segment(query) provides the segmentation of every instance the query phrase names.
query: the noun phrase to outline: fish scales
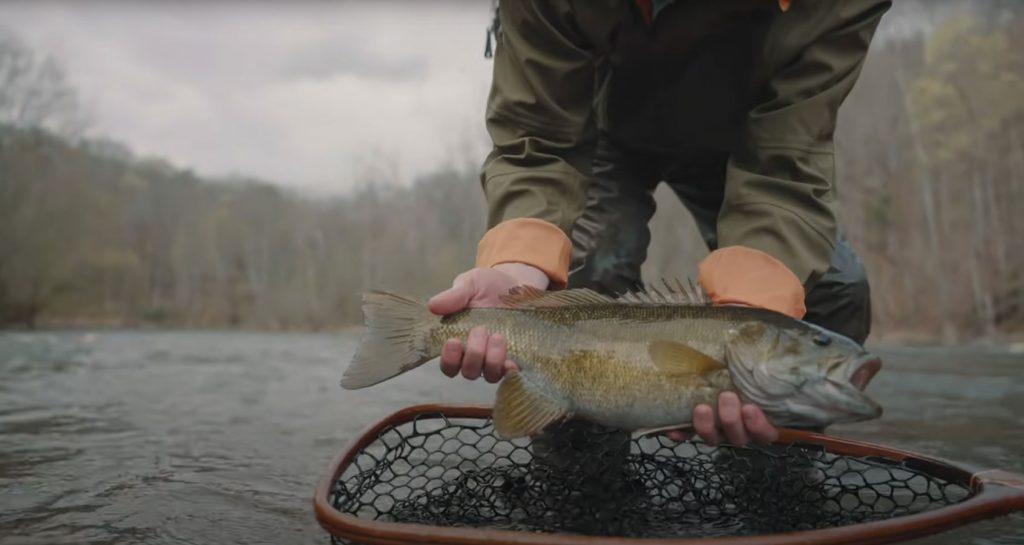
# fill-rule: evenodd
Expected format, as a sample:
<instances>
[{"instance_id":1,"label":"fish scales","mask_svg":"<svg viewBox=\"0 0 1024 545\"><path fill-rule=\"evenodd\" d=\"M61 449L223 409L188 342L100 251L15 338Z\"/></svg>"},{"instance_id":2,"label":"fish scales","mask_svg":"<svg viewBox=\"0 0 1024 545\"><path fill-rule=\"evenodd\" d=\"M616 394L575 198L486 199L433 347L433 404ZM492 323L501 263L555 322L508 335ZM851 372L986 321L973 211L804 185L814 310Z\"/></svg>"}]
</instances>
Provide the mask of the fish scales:
<instances>
[{"instance_id":1,"label":"fish scales","mask_svg":"<svg viewBox=\"0 0 1024 545\"><path fill-rule=\"evenodd\" d=\"M484 326L487 330L505 332L509 358L515 361L525 377L549 386L546 390L561 399L576 415L626 428L662 426L689 421L695 404L712 402L722 390L734 388L725 367L707 376L687 375L667 376L651 362L647 347L650 341L667 338L677 339L721 358L721 348L713 341L735 324L732 311L704 306L660 305L629 306L607 304L541 309L477 309L464 311L445 320L432 336L433 343L442 343L449 338L465 338L473 327ZM634 395L635 391L644 391L644 396Z\"/></svg>"},{"instance_id":2,"label":"fish scales","mask_svg":"<svg viewBox=\"0 0 1024 545\"><path fill-rule=\"evenodd\" d=\"M695 404L714 402L721 390L735 390L747 401L757 403L776 424L811 425L869 418L880 415L880 407L861 392L854 378L877 371L880 362L855 342L825 329L764 309L687 303L646 295L614 300L584 289L550 293L533 290L514 294L506 301L510 307L469 309L441 319L414 301L387 293L368 294L364 308L369 330L341 384L349 389L368 386L409 370L438 355L445 339L466 338L475 326L506 336L508 356L518 367L499 387L495 410L495 425L503 435L532 434L560 418L579 417L626 430L689 424Z\"/></svg>"}]
</instances>

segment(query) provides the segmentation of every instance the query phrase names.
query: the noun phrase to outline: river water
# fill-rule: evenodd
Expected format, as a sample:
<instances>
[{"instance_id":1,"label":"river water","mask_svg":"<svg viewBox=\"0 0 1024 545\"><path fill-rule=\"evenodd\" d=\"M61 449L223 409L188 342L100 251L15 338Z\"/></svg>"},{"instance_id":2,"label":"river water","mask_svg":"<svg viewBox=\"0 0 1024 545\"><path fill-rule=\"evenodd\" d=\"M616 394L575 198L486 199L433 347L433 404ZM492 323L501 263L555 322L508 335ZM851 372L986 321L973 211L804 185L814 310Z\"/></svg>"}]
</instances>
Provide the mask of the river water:
<instances>
[{"instance_id":1,"label":"river water","mask_svg":"<svg viewBox=\"0 0 1024 545\"><path fill-rule=\"evenodd\" d=\"M194 332L49 332L45 333L0 333L0 544L83 544L328 543L311 512L312 488L331 460L356 432L399 407L421 402L486 402L493 397L493 385L445 379L436 369L420 369L381 387L355 392L341 391L337 381L355 346L353 336ZM882 420L833 428L832 432L982 466L1024 472L1024 357L1020 349L973 347L959 349L879 347L886 366L869 389L887 410ZM1024 516L1016 515L969 526L915 544L1024 544Z\"/></svg>"}]
</instances>

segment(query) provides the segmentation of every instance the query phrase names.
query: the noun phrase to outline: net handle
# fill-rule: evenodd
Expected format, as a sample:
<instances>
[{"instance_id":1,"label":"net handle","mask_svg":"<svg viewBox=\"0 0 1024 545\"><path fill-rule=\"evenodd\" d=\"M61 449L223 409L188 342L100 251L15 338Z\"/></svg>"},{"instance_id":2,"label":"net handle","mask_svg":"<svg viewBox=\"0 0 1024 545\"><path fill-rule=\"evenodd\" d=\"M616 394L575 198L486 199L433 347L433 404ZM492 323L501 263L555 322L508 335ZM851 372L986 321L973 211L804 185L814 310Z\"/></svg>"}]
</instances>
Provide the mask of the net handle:
<instances>
[{"instance_id":1,"label":"net handle","mask_svg":"<svg viewBox=\"0 0 1024 545\"><path fill-rule=\"evenodd\" d=\"M836 454L863 457L877 457L901 461L911 467L971 487L972 497L960 503L931 511L884 520L833 528L755 536L665 539L589 536L441 527L418 524L370 521L337 511L331 504L329 498L332 487L359 452L375 441L383 429L411 421L428 414L451 418L490 418L492 407L488 405L451 404L420 404L401 409L368 427L351 442L331 464L316 486L313 501L315 514L319 524L333 536L371 545L474 545L483 543L501 545L786 545L813 543L819 545L883 544L934 534L964 524L1024 510L1024 475L1001 470L978 470L956 463L870 443L799 430L783 429L776 443L818 446Z\"/></svg>"}]
</instances>

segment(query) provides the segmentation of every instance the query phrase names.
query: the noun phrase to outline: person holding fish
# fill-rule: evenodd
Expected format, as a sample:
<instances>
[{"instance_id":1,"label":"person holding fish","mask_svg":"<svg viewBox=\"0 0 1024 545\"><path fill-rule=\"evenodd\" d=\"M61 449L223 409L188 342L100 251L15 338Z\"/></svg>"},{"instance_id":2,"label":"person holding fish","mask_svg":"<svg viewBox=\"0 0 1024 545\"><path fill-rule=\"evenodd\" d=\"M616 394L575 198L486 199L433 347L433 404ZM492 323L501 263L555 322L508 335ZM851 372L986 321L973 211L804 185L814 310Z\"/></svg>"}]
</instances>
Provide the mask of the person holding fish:
<instances>
[{"instance_id":1,"label":"person holding fish","mask_svg":"<svg viewBox=\"0 0 1024 545\"><path fill-rule=\"evenodd\" d=\"M368 335L341 383L348 388L370 386L439 356L444 374L501 383L494 415L497 432L505 436L533 435L554 422L576 417L627 430L686 426L709 443L772 442L778 426L818 426L877 417L882 409L861 392L881 364L861 347L871 328L866 272L837 226L833 136L839 107L855 83L876 27L890 0L756 0L501 0L495 31L498 38L486 122L494 144L480 175L489 211L489 229L479 243L476 267L456 277L451 288L430 299L429 312L406 298L380 293L366 296ZM665 181L692 213L711 252L699 265L698 291L681 284L654 293L641 291L640 269L650 238L647 224L654 212L653 190Z\"/></svg>"}]
</instances>

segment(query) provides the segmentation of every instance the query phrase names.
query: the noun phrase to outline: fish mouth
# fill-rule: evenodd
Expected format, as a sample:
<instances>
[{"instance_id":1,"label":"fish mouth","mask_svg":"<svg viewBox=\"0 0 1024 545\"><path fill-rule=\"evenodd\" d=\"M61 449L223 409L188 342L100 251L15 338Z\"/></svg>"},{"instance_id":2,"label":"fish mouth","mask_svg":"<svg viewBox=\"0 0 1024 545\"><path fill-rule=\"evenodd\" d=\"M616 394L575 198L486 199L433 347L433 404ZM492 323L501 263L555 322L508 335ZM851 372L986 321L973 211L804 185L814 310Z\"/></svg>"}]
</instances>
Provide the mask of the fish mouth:
<instances>
[{"instance_id":1,"label":"fish mouth","mask_svg":"<svg viewBox=\"0 0 1024 545\"><path fill-rule=\"evenodd\" d=\"M853 421L866 420L878 418L883 414L883 408L879 403L857 390L858 396L852 396L846 400L845 406L837 407L838 412L842 413L847 417L848 421Z\"/></svg>"},{"instance_id":2,"label":"fish mouth","mask_svg":"<svg viewBox=\"0 0 1024 545\"><path fill-rule=\"evenodd\" d=\"M864 390L873 377L878 373L882 366L881 358L873 355L868 355L865 360L858 365L849 380L852 385L859 390Z\"/></svg>"},{"instance_id":3,"label":"fish mouth","mask_svg":"<svg viewBox=\"0 0 1024 545\"><path fill-rule=\"evenodd\" d=\"M830 411L841 417L836 421L852 422L877 418L881 416L883 412L882 406L877 402L861 391L863 386L851 382L847 384L826 379L833 390L838 396L822 406L823 410ZM865 380L869 380L872 375L877 372L881 364L876 358L865 363L873 363L865 372Z\"/></svg>"}]
</instances>

